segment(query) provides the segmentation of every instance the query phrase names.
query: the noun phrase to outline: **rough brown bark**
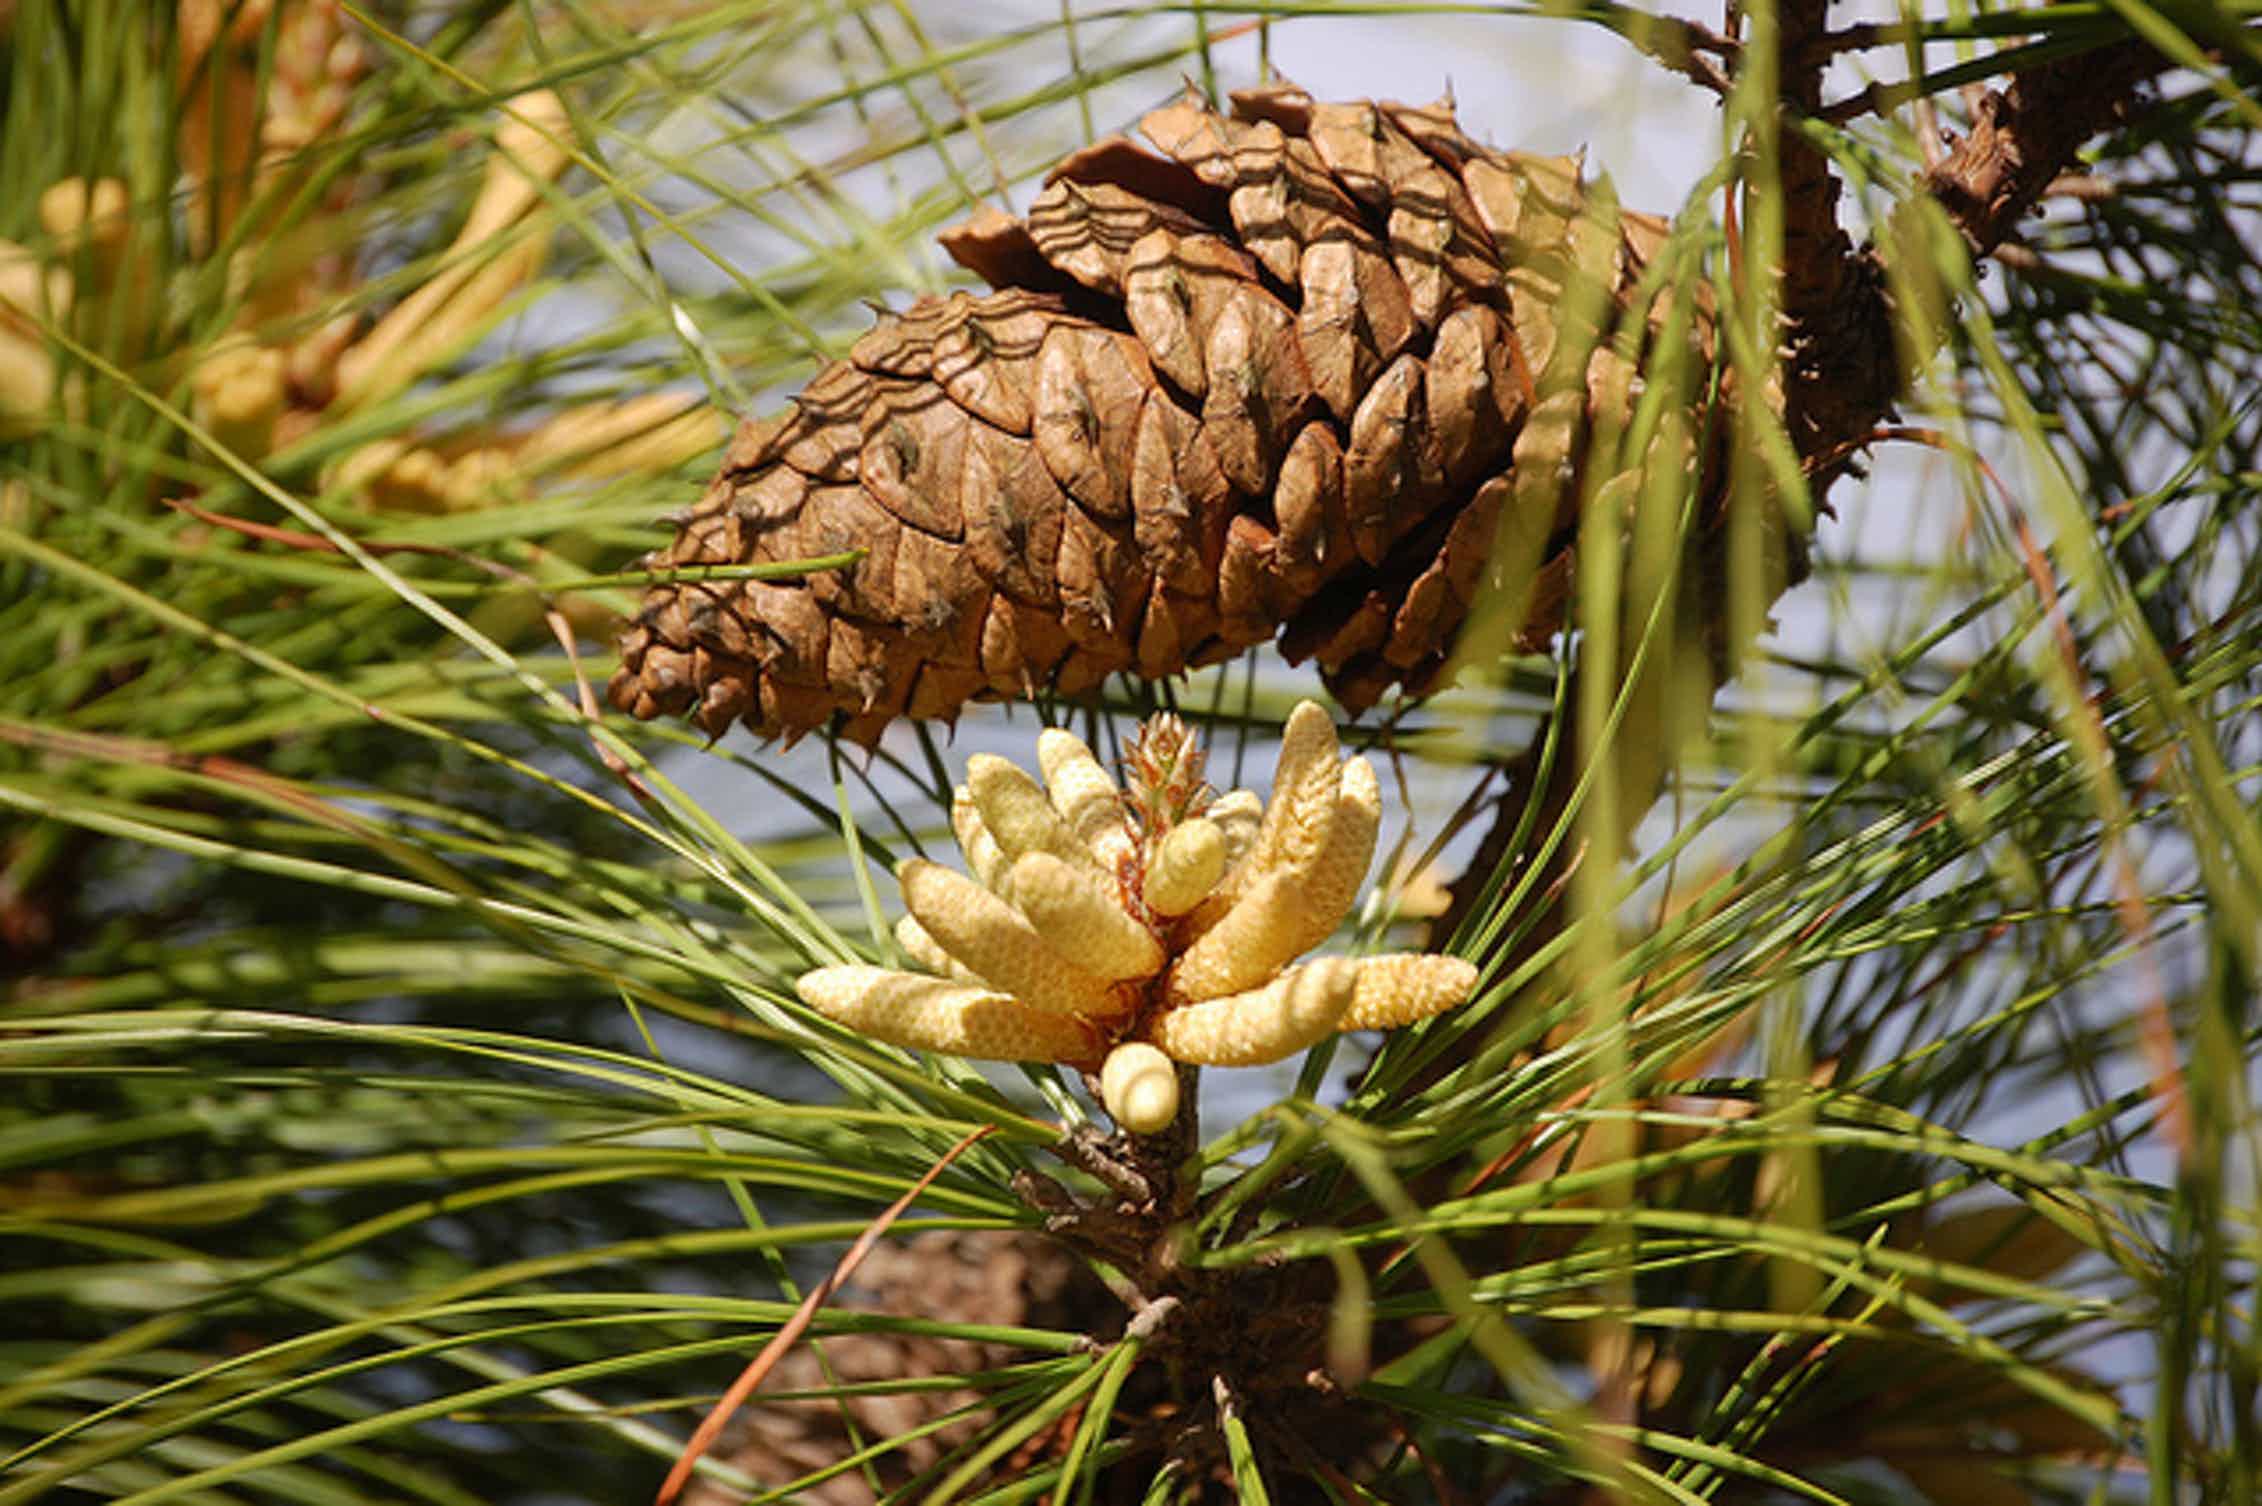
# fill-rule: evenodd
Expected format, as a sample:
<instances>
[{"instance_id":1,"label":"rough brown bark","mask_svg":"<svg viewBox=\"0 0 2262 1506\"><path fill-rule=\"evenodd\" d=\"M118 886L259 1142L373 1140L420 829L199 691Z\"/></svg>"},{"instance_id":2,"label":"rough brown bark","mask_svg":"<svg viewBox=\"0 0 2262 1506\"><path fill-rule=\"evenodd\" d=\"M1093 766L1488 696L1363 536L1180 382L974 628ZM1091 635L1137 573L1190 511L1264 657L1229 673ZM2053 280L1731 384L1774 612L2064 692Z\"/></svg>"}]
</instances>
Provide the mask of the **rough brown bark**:
<instances>
[{"instance_id":1,"label":"rough brown bark","mask_svg":"<svg viewBox=\"0 0 2262 1506\"><path fill-rule=\"evenodd\" d=\"M2004 89L1985 94L1975 112L1971 130L1927 176L1927 187L1965 237L1974 255L1986 255L2000 245L2090 138L2133 117L2139 88L2169 65L2153 48L2131 42L2056 61L2021 74Z\"/></svg>"}]
</instances>

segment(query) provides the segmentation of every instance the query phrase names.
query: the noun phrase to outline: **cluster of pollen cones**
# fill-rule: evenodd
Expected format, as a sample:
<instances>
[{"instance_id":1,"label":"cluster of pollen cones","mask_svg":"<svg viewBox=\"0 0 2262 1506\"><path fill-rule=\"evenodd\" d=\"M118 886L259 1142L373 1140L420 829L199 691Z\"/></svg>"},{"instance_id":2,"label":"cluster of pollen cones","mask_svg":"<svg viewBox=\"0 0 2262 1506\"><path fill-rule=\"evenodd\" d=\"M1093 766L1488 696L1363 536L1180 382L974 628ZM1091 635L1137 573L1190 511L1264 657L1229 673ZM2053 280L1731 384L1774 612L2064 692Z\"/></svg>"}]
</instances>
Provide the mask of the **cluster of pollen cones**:
<instances>
[{"instance_id":1,"label":"cluster of pollen cones","mask_svg":"<svg viewBox=\"0 0 2262 1506\"><path fill-rule=\"evenodd\" d=\"M1150 150L1110 137L1059 162L1023 220L989 209L942 237L948 251L997 290L926 298L883 320L774 418L742 424L714 482L649 565L670 572L861 553L855 564L796 577L676 579L654 585L625 637L611 699L638 717L685 714L716 736L736 723L790 738L839 718L847 736L868 742L896 717L952 718L967 699L1082 692L1119 670L1161 679L1276 637L1291 660L1315 659L1337 699L1357 712L1395 684L1419 692L1442 674L1473 603L1503 614L1504 643L1552 634L1567 581L1582 432L1604 404L1626 405L1632 366L1595 340L1663 240L1663 221L1619 212L1581 180L1578 160L1496 151L1461 134L1449 104L1317 103L1297 88L1275 86L1238 93L1225 116L1188 97L1142 119Z\"/></svg>"},{"instance_id":2,"label":"cluster of pollen cones","mask_svg":"<svg viewBox=\"0 0 2262 1506\"><path fill-rule=\"evenodd\" d=\"M1189 729L1173 715L1151 718L1127 754L1121 791L1082 740L1055 728L1040 736L1041 783L1005 758L975 755L951 816L972 876L917 858L898 869L906 909L896 940L925 973L858 965L822 967L799 980L801 999L834 1020L881 1041L979 1058L1062 1063L1100 1072L1104 1105L1124 1128L1147 1134L1170 1123L1178 1110L1177 1064L1229 1067L1278 1061L1337 1031L1390 1028L1431 1016L1466 999L1477 977L1468 961L1434 954L1294 960L1330 935L1351 908L1371 860L1382 813L1378 779L1365 758L1343 760L1328 714L1307 700L1288 719L1270 800L1241 789L1216 797L1202 779L1202 755Z\"/></svg>"}]
</instances>

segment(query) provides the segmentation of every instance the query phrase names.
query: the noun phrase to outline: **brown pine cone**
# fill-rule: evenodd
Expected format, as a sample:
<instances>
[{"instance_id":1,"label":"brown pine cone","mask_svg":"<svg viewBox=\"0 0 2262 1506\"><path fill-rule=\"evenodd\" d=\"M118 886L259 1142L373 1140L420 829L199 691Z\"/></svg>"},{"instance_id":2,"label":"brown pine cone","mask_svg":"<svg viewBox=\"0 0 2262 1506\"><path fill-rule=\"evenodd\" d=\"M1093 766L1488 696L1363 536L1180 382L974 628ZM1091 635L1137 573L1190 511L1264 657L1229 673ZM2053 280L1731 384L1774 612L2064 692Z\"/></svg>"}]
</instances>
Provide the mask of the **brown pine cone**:
<instances>
[{"instance_id":1,"label":"brown pine cone","mask_svg":"<svg viewBox=\"0 0 2262 1506\"><path fill-rule=\"evenodd\" d=\"M1583 431L1602 403L1626 412L1632 368L1593 340L1665 233L1656 217L1589 213L1577 161L1490 150L1459 133L1450 105L1316 104L1299 89L1278 86L1235 94L1230 118L1187 99L1147 115L1140 128L1163 156L1111 137L1059 162L1024 221L988 209L942 237L948 251L999 291L925 299L883 321L808 385L785 415L741 425L715 481L650 566L664 569L806 559L860 548L859 563L791 580L656 584L626 635L610 699L638 717L686 713L712 735L736 722L792 738L844 713L846 735L869 742L895 717L952 718L967 699L1082 692L1118 670L1159 679L1278 636L1289 660L1316 659L1333 694L1357 712L1394 684L1419 692L1443 670L1457 629L1480 596L1524 645L1545 642L1561 618ZM1558 341L1559 320L1585 318L1579 338Z\"/></svg>"}]
</instances>

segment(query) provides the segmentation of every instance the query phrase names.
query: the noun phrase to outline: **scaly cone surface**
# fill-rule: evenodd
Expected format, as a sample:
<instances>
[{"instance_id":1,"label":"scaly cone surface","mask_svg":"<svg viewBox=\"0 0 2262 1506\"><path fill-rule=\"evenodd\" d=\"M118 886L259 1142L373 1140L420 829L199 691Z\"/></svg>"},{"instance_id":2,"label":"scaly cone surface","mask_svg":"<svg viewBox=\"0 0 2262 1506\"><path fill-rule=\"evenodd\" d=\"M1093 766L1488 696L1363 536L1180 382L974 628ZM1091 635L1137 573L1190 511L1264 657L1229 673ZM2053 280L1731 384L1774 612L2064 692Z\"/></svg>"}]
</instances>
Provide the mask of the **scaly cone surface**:
<instances>
[{"instance_id":1,"label":"scaly cone surface","mask_svg":"<svg viewBox=\"0 0 2262 1506\"><path fill-rule=\"evenodd\" d=\"M1628 408L1630 368L1592 343L1664 236L1661 220L1592 209L1575 160L1492 150L1461 134L1449 105L1320 104L1290 86L1238 92L1226 117L1189 98L1145 116L1140 128L1159 154L1111 137L1060 161L1023 221L989 209L942 241L998 291L924 299L871 330L776 417L741 425L714 482L649 565L661 569L794 561L861 549L857 564L793 579L656 584L623 640L611 700L638 717L685 714L716 736L741 720L759 733L795 737L841 715L847 736L870 741L895 717L952 718L968 699L1081 692L1118 670L1161 679L1277 636L1290 660L1315 659L1336 698L1356 712L1396 684L1418 692L1437 676L1475 599L1510 603L1507 630L1533 645L1556 631L1567 577L1583 431L1604 404Z\"/></svg>"}]
</instances>

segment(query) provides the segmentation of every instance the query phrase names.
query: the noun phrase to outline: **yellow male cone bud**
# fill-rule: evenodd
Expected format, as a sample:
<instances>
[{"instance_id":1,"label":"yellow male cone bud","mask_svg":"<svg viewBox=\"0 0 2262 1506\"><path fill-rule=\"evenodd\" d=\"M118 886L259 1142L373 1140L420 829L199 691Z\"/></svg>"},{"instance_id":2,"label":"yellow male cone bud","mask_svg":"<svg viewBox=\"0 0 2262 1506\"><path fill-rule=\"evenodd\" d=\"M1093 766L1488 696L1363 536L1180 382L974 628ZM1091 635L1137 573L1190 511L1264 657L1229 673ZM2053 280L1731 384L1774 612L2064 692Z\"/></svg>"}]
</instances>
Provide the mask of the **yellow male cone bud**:
<instances>
[{"instance_id":1,"label":"yellow male cone bud","mask_svg":"<svg viewBox=\"0 0 2262 1506\"><path fill-rule=\"evenodd\" d=\"M1005 865L1003 855L987 827L971 792L966 786L958 786L954 793L950 816L954 834L967 861L969 871L986 886L996 888Z\"/></svg>"},{"instance_id":2,"label":"yellow male cone bud","mask_svg":"<svg viewBox=\"0 0 2262 1506\"><path fill-rule=\"evenodd\" d=\"M1193 910L1215 887L1224 872L1227 854L1226 840L1222 829L1210 819L1198 818L1179 823L1165 836L1148 865L1142 897L1149 908L1162 917L1174 918Z\"/></svg>"},{"instance_id":3,"label":"yellow male cone bud","mask_svg":"<svg viewBox=\"0 0 2262 1506\"><path fill-rule=\"evenodd\" d=\"M648 393L616 402L579 405L544 422L514 446L514 460L522 472L533 475L559 473L581 481L654 474L712 450L726 439L729 425L722 411L697 398L679 393Z\"/></svg>"},{"instance_id":4,"label":"yellow male cone bud","mask_svg":"<svg viewBox=\"0 0 2262 1506\"><path fill-rule=\"evenodd\" d=\"M140 349L155 315L159 286L146 248L137 256L129 187L121 180L68 177L51 184L38 198L40 223L50 236L51 256L77 280L76 291L89 310L80 327L127 350Z\"/></svg>"},{"instance_id":5,"label":"yellow male cone bud","mask_svg":"<svg viewBox=\"0 0 2262 1506\"><path fill-rule=\"evenodd\" d=\"M1272 873L1263 876L1236 901L1220 921L1187 948L1174 965L1168 986L1171 998L1198 1002L1250 989L1270 977L1303 950L1297 940L1314 921L1308 915L1303 878L1292 873ZM1338 915L1328 921L1331 930Z\"/></svg>"},{"instance_id":6,"label":"yellow male cone bud","mask_svg":"<svg viewBox=\"0 0 2262 1506\"><path fill-rule=\"evenodd\" d=\"M38 431L47 420L56 389L56 374L53 359L42 345L13 333L5 324L0 324L0 440Z\"/></svg>"},{"instance_id":7,"label":"yellow male cone bud","mask_svg":"<svg viewBox=\"0 0 2262 1506\"><path fill-rule=\"evenodd\" d=\"M0 439L37 431L48 419L56 388L56 371L42 328L46 320L65 326L73 301L73 279L65 268L43 265L40 258L24 247L0 240Z\"/></svg>"},{"instance_id":8,"label":"yellow male cone bud","mask_svg":"<svg viewBox=\"0 0 2262 1506\"><path fill-rule=\"evenodd\" d=\"M798 980L796 993L811 1007L862 1035L893 1044L987 1060L1083 1063L1098 1055L1098 1038L1092 1029L1077 1017L1032 1009L1010 997L960 983L865 965L821 967Z\"/></svg>"},{"instance_id":9,"label":"yellow male cone bud","mask_svg":"<svg viewBox=\"0 0 2262 1506\"><path fill-rule=\"evenodd\" d=\"M1112 1049L1101 1070L1102 1101L1111 1116L1125 1129L1138 1134L1153 1134L1167 1127L1176 1117L1179 1101L1177 1070L1171 1059L1153 1045L1141 1042L1125 1042Z\"/></svg>"},{"instance_id":10,"label":"yellow male cone bud","mask_svg":"<svg viewBox=\"0 0 2262 1506\"><path fill-rule=\"evenodd\" d=\"M821 968L800 981L801 997L827 1015L883 1041L970 1056L1097 1067L1101 1100L1129 1134L1158 1134L1179 1115L1181 1066L1243 1067L1282 1060L1341 1030L1389 1028L1427 1018L1468 999L1478 971L1461 958L1410 954L1294 962L1349 914L1372 859L1382 818L1381 782L1368 759L1344 760L1325 714L1306 702L1291 715L1270 800L1239 791L1210 800L1191 733L1174 717L1152 724L1126 755L1127 792L1120 794L1081 740L1057 730L1041 738L1044 785L1004 759L976 754L951 807L952 826L978 879L918 858L897 869L908 913L895 927L900 950L936 976L866 966ZM1101 860L1120 836L1126 861L1111 867Z\"/></svg>"},{"instance_id":11,"label":"yellow male cone bud","mask_svg":"<svg viewBox=\"0 0 2262 1506\"><path fill-rule=\"evenodd\" d=\"M1378 779L1371 764L1362 757L1344 764L1336 811L1325 838L1306 875L1290 955L1298 955L1327 939L1352 907L1371 864L1381 821L1381 797Z\"/></svg>"},{"instance_id":12,"label":"yellow male cone bud","mask_svg":"<svg viewBox=\"0 0 2262 1506\"><path fill-rule=\"evenodd\" d=\"M235 345L220 350L197 367L190 379L196 415L222 444L239 455L256 459L269 453L275 424L286 403L286 357L279 349L252 345Z\"/></svg>"},{"instance_id":13,"label":"yellow male cone bud","mask_svg":"<svg viewBox=\"0 0 2262 1506\"><path fill-rule=\"evenodd\" d=\"M1362 959L1352 1001L1338 1027L1343 1031L1394 1028L1434 1016L1467 1000L1475 986L1479 972L1472 963L1457 957L1427 954L1393 954Z\"/></svg>"},{"instance_id":14,"label":"yellow male cone bud","mask_svg":"<svg viewBox=\"0 0 2262 1506\"><path fill-rule=\"evenodd\" d=\"M1315 861L1333 818L1342 780L1339 747L1331 719L1315 702L1300 701L1284 726L1273 790L1266 803L1252 845L1193 916L1194 928L1203 931L1219 923L1230 908L1273 872L1297 872ZM1329 930L1340 915L1330 918Z\"/></svg>"},{"instance_id":15,"label":"yellow male cone bud","mask_svg":"<svg viewBox=\"0 0 2262 1506\"><path fill-rule=\"evenodd\" d=\"M1050 728L1039 734L1038 757L1053 804L1077 838L1107 872L1113 874L1135 845L1124 817L1119 789L1083 740L1062 729Z\"/></svg>"},{"instance_id":16,"label":"yellow male cone bud","mask_svg":"<svg viewBox=\"0 0 2262 1506\"><path fill-rule=\"evenodd\" d=\"M1254 865L1251 878L1274 871L1301 870L1316 858L1334 819L1341 783L1339 746L1331 718L1316 702L1300 701L1285 724L1273 792L1268 802L1250 861Z\"/></svg>"},{"instance_id":17,"label":"yellow male cone bud","mask_svg":"<svg viewBox=\"0 0 2262 1506\"><path fill-rule=\"evenodd\" d=\"M50 319L60 324L67 320L74 300L74 281L68 269L47 263L31 249L0 239L0 328L10 327L27 336L37 336L41 322Z\"/></svg>"},{"instance_id":18,"label":"yellow male cone bud","mask_svg":"<svg viewBox=\"0 0 2262 1506\"><path fill-rule=\"evenodd\" d=\"M130 190L122 180L111 178L93 180L71 177L56 181L38 196L38 213L42 226L51 238L56 257L75 258L83 247L94 254L98 277L106 280L116 269L130 231Z\"/></svg>"},{"instance_id":19,"label":"yellow male cone bud","mask_svg":"<svg viewBox=\"0 0 2262 1506\"><path fill-rule=\"evenodd\" d=\"M980 977L949 954L915 917L907 913L898 919L893 930L898 946L909 958L938 975L964 982L981 983Z\"/></svg>"},{"instance_id":20,"label":"yellow male cone bud","mask_svg":"<svg viewBox=\"0 0 2262 1506\"><path fill-rule=\"evenodd\" d=\"M1088 847L1079 842L1042 787L1016 764L995 755L976 754L967 763L968 784L984 823L1008 864L1026 852L1046 851L1068 862L1097 867L1097 861Z\"/></svg>"},{"instance_id":21,"label":"yellow male cone bud","mask_svg":"<svg viewBox=\"0 0 2262 1506\"><path fill-rule=\"evenodd\" d=\"M1148 1026L1149 1039L1170 1057L1189 1064L1224 1067L1258 1065L1276 1061L1303 1050L1335 1031L1354 998L1360 965L1356 959L1326 958L1302 964L1284 973L1260 989L1165 1010Z\"/></svg>"},{"instance_id":22,"label":"yellow male cone bud","mask_svg":"<svg viewBox=\"0 0 2262 1506\"><path fill-rule=\"evenodd\" d=\"M1108 1014L1117 1010L1106 981L1053 949L1015 906L962 874L920 858L902 862L897 872L905 903L919 923L950 955L996 987L1041 1010L1087 1014Z\"/></svg>"},{"instance_id":23,"label":"yellow male cone bud","mask_svg":"<svg viewBox=\"0 0 2262 1506\"><path fill-rule=\"evenodd\" d=\"M550 232L547 224L508 241L516 226L542 204L545 184L559 176L569 161L572 126L561 98L549 90L536 90L504 102L482 186L464 223L430 277L339 358L337 406L342 409L379 401L406 386L455 347L471 339L482 321L532 277L546 250Z\"/></svg>"},{"instance_id":24,"label":"yellow male cone bud","mask_svg":"<svg viewBox=\"0 0 2262 1506\"><path fill-rule=\"evenodd\" d=\"M1015 862L1005 888L1011 900L1050 946L1111 983L1150 977L1162 968L1166 956L1156 935L1122 908L1114 882L1087 868L1070 865L1048 853L1027 853Z\"/></svg>"}]
</instances>

